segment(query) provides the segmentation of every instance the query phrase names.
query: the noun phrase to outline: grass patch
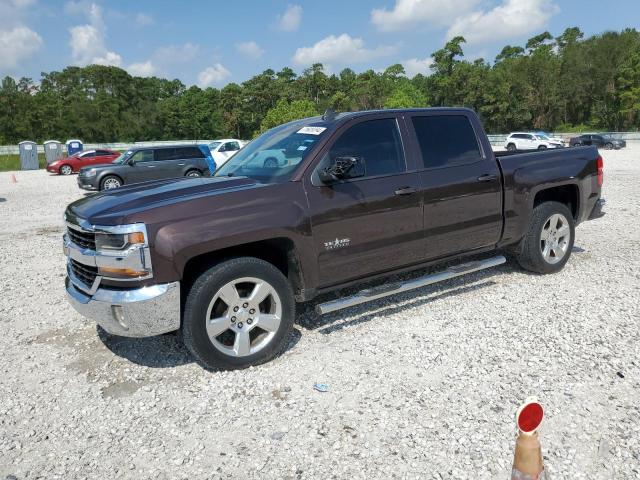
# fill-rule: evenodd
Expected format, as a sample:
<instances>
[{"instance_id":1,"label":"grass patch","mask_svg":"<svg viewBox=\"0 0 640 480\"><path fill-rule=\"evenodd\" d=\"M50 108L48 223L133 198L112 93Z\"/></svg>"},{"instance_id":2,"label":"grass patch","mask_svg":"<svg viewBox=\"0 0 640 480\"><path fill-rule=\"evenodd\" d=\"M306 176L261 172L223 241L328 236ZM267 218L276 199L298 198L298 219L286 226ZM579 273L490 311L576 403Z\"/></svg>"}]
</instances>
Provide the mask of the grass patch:
<instances>
[{"instance_id":1,"label":"grass patch","mask_svg":"<svg viewBox=\"0 0 640 480\"><path fill-rule=\"evenodd\" d=\"M0 154L0 171L14 171L21 170L20 159L19 154ZM44 153L38 153L39 165L41 169L45 168L45 157Z\"/></svg>"}]
</instances>

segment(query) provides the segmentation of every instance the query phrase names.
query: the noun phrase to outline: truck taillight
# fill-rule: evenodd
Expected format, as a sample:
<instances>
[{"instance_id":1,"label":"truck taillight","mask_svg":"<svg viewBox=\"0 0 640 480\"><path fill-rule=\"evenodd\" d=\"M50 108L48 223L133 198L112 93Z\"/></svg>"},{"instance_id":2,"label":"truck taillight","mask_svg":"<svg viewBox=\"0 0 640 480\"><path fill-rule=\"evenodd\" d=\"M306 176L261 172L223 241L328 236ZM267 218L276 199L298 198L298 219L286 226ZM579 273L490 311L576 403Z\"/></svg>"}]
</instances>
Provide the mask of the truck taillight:
<instances>
[{"instance_id":1,"label":"truck taillight","mask_svg":"<svg viewBox=\"0 0 640 480\"><path fill-rule=\"evenodd\" d=\"M603 166L604 166L603 162L603 158L599 155L596 162L597 170L597 177L598 185L600 188L603 184Z\"/></svg>"}]
</instances>

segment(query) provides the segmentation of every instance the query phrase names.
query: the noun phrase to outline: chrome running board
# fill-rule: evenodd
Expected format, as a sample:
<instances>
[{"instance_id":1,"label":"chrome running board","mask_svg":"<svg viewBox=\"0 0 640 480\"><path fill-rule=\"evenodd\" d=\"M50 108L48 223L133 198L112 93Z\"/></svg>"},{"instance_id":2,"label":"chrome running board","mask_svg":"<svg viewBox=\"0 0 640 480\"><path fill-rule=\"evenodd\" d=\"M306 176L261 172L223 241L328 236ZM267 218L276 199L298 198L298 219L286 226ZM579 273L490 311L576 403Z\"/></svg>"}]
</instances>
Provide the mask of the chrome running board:
<instances>
[{"instance_id":1,"label":"chrome running board","mask_svg":"<svg viewBox=\"0 0 640 480\"><path fill-rule=\"evenodd\" d=\"M422 287L467 274L497 266L506 263L506 258L500 255L488 259L469 262L453 266L443 271L427 275L411 280L404 282L398 282L365 289L352 296L338 299L320 304L315 307L318 314L325 314L371 301L388 296Z\"/></svg>"}]
</instances>

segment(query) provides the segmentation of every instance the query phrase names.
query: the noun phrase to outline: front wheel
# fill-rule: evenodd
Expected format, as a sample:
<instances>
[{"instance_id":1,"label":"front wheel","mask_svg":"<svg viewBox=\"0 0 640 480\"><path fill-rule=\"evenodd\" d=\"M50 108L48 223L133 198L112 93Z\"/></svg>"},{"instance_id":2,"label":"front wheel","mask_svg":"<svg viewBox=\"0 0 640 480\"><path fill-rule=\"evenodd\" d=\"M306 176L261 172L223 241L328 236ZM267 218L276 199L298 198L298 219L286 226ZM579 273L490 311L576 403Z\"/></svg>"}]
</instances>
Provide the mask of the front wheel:
<instances>
[{"instance_id":1,"label":"front wheel","mask_svg":"<svg viewBox=\"0 0 640 480\"><path fill-rule=\"evenodd\" d=\"M605 145L605 149L608 150L610 150L614 148L613 144L611 143L606 143Z\"/></svg>"},{"instance_id":2,"label":"front wheel","mask_svg":"<svg viewBox=\"0 0 640 480\"><path fill-rule=\"evenodd\" d=\"M187 177L194 178L201 177L202 175L200 171L196 170L189 170L186 174L185 176Z\"/></svg>"},{"instance_id":3,"label":"front wheel","mask_svg":"<svg viewBox=\"0 0 640 480\"><path fill-rule=\"evenodd\" d=\"M507 146L507 150L510 151L516 151L516 147L515 144L511 143L510 142Z\"/></svg>"},{"instance_id":4,"label":"front wheel","mask_svg":"<svg viewBox=\"0 0 640 480\"><path fill-rule=\"evenodd\" d=\"M72 171L73 171L71 166L69 165L64 165L60 167L60 174L63 175L71 175Z\"/></svg>"},{"instance_id":5,"label":"front wheel","mask_svg":"<svg viewBox=\"0 0 640 480\"><path fill-rule=\"evenodd\" d=\"M279 355L287 345L288 335L293 325L295 314L295 302L292 289L286 277L272 264L253 257L241 257L222 262L207 270L195 281L186 298L181 329L184 343L201 365L210 369L239 369L267 362Z\"/></svg>"},{"instance_id":6,"label":"front wheel","mask_svg":"<svg viewBox=\"0 0 640 480\"><path fill-rule=\"evenodd\" d=\"M101 181L100 190L108 190L118 188L122 185L122 181L118 177L111 175L106 177Z\"/></svg>"},{"instance_id":7,"label":"front wheel","mask_svg":"<svg viewBox=\"0 0 640 480\"><path fill-rule=\"evenodd\" d=\"M534 208L528 231L524 238L521 250L517 257L518 262L524 269L543 274L554 273L560 271L569 259L574 242L575 228L573 217L570 210L563 204L551 201L542 203Z\"/></svg>"},{"instance_id":8,"label":"front wheel","mask_svg":"<svg viewBox=\"0 0 640 480\"><path fill-rule=\"evenodd\" d=\"M544 150L548 148L544 145L539 145L538 148L538 150Z\"/></svg>"}]
</instances>

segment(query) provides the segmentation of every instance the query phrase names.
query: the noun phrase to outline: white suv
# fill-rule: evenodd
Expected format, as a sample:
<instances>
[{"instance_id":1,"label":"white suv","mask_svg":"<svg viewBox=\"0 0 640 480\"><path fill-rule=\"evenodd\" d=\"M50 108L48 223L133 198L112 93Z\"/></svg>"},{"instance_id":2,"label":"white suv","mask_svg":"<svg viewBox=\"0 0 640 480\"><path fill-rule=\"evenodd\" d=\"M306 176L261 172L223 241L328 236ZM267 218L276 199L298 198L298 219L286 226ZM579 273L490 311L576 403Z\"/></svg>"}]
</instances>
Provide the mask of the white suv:
<instances>
[{"instance_id":1,"label":"white suv","mask_svg":"<svg viewBox=\"0 0 640 480\"><path fill-rule=\"evenodd\" d=\"M519 132L515 132L510 134L505 141L504 146L508 151L544 149L550 148L561 148L565 145L561 142L538 134Z\"/></svg>"}]
</instances>

